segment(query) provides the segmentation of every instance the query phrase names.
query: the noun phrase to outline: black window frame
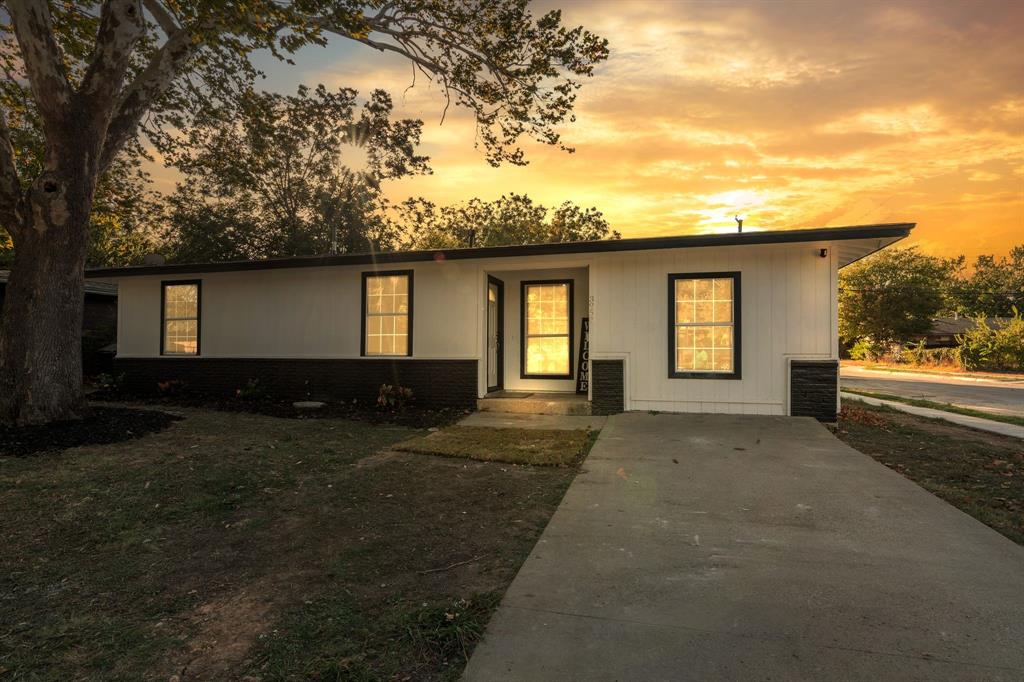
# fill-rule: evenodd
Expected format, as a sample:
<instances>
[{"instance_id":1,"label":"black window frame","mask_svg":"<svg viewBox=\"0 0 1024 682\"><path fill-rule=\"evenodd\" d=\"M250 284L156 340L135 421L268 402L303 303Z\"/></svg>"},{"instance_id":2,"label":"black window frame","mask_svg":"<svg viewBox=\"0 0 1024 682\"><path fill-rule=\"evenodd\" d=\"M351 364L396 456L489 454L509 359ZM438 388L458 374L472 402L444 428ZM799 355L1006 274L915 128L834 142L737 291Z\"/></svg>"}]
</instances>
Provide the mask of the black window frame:
<instances>
[{"instance_id":1,"label":"black window frame","mask_svg":"<svg viewBox=\"0 0 1024 682\"><path fill-rule=\"evenodd\" d=\"M724 271L719 272L673 273L668 274L667 298L668 324L667 337L668 379L738 380L742 379L742 336L741 271ZM675 285L678 280L701 279L724 279L731 278L733 282L733 372L703 371L676 371L676 326Z\"/></svg>"},{"instance_id":2,"label":"black window frame","mask_svg":"<svg viewBox=\"0 0 1024 682\"><path fill-rule=\"evenodd\" d=\"M413 357L414 301L414 269L405 270L369 271L363 271L361 278L361 323L360 356L364 357L385 359L390 358ZM402 354L379 355L381 354L368 355L366 348L367 297L367 280L371 277L386 277L388 276L406 276L408 280L408 299L407 352Z\"/></svg>"},{"instance_id":3,"label":"black window frame","mask_svg":"<svg viewBox=\"0 0 1024 682\"><path fill-rule=\"evenodd\" d=\"M188 279L186 280L163 280L160 284L161 295L160 304L160 357L200 357L202 348L202 279ZM196 321L197 325L196 344L196 352L191 354L181 353L168 353L165 348L166 332L166 287L179 285L197 285L197 304Z\"/></svg>"},{"instance_id":4,"label":"black window frame","mask_svg":"<svg viewBox=\"0 0 1024 682\"><path fill-rule=\"evenodd\" d=\"M520 379L555 380L572 380L575 376L574 358L575 324L574 297L574 279L526 280L520 282ZM569 372L565 374L529 374L526 370L527 336L527 293L527 287L531 285L551 285L554 284L568 284L568 301L569 305L568 316Z\"/></svg>"}]
</instances>

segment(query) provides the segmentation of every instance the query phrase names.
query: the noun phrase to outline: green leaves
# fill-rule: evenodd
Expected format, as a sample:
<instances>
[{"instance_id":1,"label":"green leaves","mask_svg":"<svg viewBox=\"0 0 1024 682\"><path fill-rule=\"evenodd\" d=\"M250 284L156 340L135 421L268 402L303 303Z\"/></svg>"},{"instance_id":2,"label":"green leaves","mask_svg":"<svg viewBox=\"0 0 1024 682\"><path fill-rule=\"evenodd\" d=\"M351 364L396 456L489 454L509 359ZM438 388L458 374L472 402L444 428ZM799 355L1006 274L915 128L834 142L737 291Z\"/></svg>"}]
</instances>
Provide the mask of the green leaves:
<instances>
[{"instance_id":1,"label":"green leaves","mask_svg":"<svg viewBox=\"0 0 1024 682\"><path fill-rule=\"evenodd\" d=\"M374 91L361 103L354 89L329 90L321 85L313 89L301 85L293 96L248 90L229 106L207 109L197 115L186 136L166 146L167 160L186 176L172 200L170 241L176 260L197 261L321 254L334 250L364 252L374 248L395 246L389 223L384 220L380 182L429 171L428 158L417 154L422 122L413 119L391 120L392 101L385 91Z\"/></svg>"},{"instance_id":2,"label":"green leaves","mask_svg":"<svg viewBox=\"0 0 1024 682\"><path fill-rule=\"evenodd\" d=\"M901 342L930 330L931 318L938 314L944 303L944 293L954 271L955 263L920 253L913 248L884 250L871 257L844 268L840 273L839 294L839 331L841 338L850 339L868 337L879 343Z\"/></svg>"},{"instance_id":3,"label":"green leaves","mask_svg":"<svg viewBox=\"0 0 1024 682\"><path fill-rule=\"evenodd\" d=\"M459 205L440 207L422 198L409 199L396 207L398 222L410 248L423 249L469 247L471 229L473 232L473 243L477 246L494 246L620 238L619 233L612 230L600 211L595 208L582 209L568 201L553 209L535 203L526 195L509 194L489 202L476 198Z\"/></svg>"}]
</instances>

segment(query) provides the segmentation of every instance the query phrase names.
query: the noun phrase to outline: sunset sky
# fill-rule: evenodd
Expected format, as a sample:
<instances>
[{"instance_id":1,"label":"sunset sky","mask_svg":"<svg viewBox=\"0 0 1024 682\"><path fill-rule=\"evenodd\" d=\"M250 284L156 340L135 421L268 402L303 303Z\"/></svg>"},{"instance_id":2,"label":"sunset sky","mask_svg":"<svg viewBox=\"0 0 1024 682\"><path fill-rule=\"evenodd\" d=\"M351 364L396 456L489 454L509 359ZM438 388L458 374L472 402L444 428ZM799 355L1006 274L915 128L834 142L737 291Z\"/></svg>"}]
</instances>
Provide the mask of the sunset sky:
<instances>
[{"instance_id":1,"label":"sunset sky","mask_svg":"<svg viewBox=\"0 0 1024 682\"><path fill-rule=\"evenodd\" d=\"M602 210L615 228L628 237L734 230L733 214L745 213L747 225L775 229L901 221L918 221L912 242L935 255L1005 253L1011 245L1024 242L1024 3L955 0L899 4L887 2L585 2L562 0L534 4L535 12L561 6L567 23L583 25L610 40L611 56L581 90L576 123L564 129L565 140L578 150L571 155L538 145L527 145L530 166L492 169L474 147L473 123L466 114L452 114L440 125L443 97L423 81L403 95L411 79L409 64L342 40L298 54L295 68L266 61L269 88L290 93L298 82L390 90L399 114L425 120L423 152L431 156L434 175L391 182L385 191L394 201L419 194L440 203L519 192L551 205L567 200Z\"/></svg>"}]
</instances>

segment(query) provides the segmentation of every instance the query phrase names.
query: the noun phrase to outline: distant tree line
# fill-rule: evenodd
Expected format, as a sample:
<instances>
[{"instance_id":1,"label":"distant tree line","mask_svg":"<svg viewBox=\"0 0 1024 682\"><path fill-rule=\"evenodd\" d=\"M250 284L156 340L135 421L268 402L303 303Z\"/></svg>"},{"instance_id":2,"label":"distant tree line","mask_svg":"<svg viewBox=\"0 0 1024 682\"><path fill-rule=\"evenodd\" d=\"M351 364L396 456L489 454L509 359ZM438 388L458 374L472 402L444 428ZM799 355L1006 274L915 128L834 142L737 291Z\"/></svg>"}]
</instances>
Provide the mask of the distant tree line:
<instances>
[{"instance_id":1,"label":"distant tree line","mask_svg":"<svg viewBox=\"0 0 1024 682\"><path fill-rule=\"evenodd\" d=\"M856 356L876 358L897 351L930 330L936 316L960 316L975 319L975 329L963 335L960 350L954 359L966 366L997 369L1021 369L1024 364L1024 243L1013 247L1007 257L980 255L968 269L966 257L942 258L923 254L915 248L885 250L842 269L839 280L839 331L842 345ZM988 324L989 318L1006 318L1001 322Z\"/></svg>"}]
</instances>

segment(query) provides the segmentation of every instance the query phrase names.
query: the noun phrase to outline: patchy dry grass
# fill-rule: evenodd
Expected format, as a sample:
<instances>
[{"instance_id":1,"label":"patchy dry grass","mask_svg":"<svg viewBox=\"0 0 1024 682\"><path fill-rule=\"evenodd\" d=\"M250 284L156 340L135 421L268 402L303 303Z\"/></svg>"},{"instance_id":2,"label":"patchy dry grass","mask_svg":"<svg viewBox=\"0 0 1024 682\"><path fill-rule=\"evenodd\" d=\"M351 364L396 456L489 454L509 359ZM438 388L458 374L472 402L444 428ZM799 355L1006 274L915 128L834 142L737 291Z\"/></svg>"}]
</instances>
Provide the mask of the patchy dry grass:
<instances>
[{"instance_id":1,"label":"patchy dry grass","mask_svg":"<svg viewBox=\"0 0 1024 682\"><path fill-rule=\"evenodd\" d=\"M590 432L582 430L545 430L459 426L451 426L430 434L403 442L395 446L396 450L425 454L532 465L551 466L568 466L578 461L588 450L593 441Z\"/></svg>"},{"instance_id":2,"label":"patchy dry grass","mask_svg":"<svg viewBox=\"0 0 1024 682\"><path fill-rule=\"evenodd\" d=\"M902 474L936 495L1018 543L1024 545L1024 441L923 418L886 408L860 404L843 406L836 435L848 444Z\"/></svg>"},{"instance_id":3,"label":"patchy dry grass","mask_svg":"<svg viewBox=\"0 0 1024 682\"><path fill-rule=\"evenodd\" d=\"M0 457L0 678L13 680L180 679L456 679L497 602L561 498L574 473L571 469L514 467L393 452L388 447L423 432L407 428L328 419L300 420L177 408L184 418L162 432L124 443L82 447L30 458Z\"/></svg>"}]
</instances>

